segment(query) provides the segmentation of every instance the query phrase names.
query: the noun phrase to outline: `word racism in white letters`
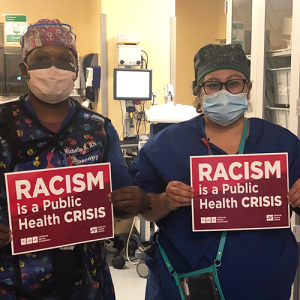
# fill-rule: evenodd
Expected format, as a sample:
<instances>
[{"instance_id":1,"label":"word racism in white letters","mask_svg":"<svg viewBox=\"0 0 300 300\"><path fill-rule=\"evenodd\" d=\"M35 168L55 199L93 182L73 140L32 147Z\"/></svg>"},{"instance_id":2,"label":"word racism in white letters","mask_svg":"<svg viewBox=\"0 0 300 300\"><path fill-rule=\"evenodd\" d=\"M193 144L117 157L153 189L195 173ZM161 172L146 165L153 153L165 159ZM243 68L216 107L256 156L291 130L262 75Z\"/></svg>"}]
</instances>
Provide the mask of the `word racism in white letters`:
<instances>
[{"instance_id":1,"label":"word racism in white letters","mask_svg":"<svg viewBox=\"0 0 300 300\"><path fill-rule=\"evenodd\" d=\"M280 161L275 161L273 165L268 161L261 162L257 161L250 162L252 163L246 162L242 163L238 162L233 162L226 171L223 163L218 163L215 171L213 172L211 165L207 163L199 164L199 182L203 182L204 178L208 181L216 181L220 179L225 181L230 180L236 181L241 180L250 180L248 179L258 180L263 178L268 179L274 174L276 178L281 178L281 170ZM246 208L253 207L259 207L282 206L281 195L272 196L266 195L264 196L252 196L248 197L246 196L241 199L241 205ZM221 189L224 194L228 193L233 194L253 194L258 193L258 185L254 185L249 182L239 183L239 182L233 185L223 184ZM205 199L199 199L200 203L200 209L210 209L233 208L238 208L238 202L232 197L224 197L220 200L212 201ZM207 187L199 184L199 195L207 195L208 191ZM211 192L215 195L219 193L218 187L214 186ZM243 172L237 169L242 168L243 167Z\"/></svg>"},{"instance_id":2,"label":"word racism in white letters","mask_svg":"<svg viewBox=\"0 0 300 300\"><path fill-rule=\"evenodd\" d=\"M52 195L58 196L64 194L69 194L74 192L79 193L87 190L89 191L96 187L100 189L104 189L103 171L99 171L95 177L90 171L86 174L78 173L72 176L68 175L63 176L57 175L52 177L46 185L45 181L41 178L37 178L34 185L28 180L19 180L15 181L17 200L31 199L42 196L46 197ZM66 211L64 215L64 221L68 223L89 220L99 218L104 218L106 214L105 207L95 207L91 208L71 211ZM31 228L48 226L60 224L60 217L54 213L52 213L41 218L33 219L24 218L19 220L19 230ZM67 196L66 200L60 197L57 201L43 200L43 210L52 209L52 210L65 209L81 206L81 198L75 198L72 196ZM18 214L27 214L28 210L26 205L17 204ZM31 211L34 213L39 211L38 204L32 204Z\"/></svg>"}]
</instances>

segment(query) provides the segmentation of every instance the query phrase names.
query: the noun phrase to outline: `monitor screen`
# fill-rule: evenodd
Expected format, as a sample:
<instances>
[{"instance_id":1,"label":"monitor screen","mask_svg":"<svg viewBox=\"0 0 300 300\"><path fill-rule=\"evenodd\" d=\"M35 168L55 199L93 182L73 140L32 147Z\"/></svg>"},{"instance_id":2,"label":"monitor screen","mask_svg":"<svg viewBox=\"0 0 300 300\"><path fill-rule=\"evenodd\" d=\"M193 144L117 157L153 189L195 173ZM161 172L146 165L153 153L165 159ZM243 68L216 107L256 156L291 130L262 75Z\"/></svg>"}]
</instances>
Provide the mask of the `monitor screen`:
<instances>
[{"instance_id":1,"label":"monitor screen","mask_svg":"<svg viewBox=\"0 0 300 300\"><path fill-rule=\"evenodd\" d=\"M136 69L114 68L114 100L152 100L152 70L142 69Z\"/></svg>"},{"instance_id":2,"label":"monitor screen","mask_svg":"<svg viewBox=\"0 0 300 300\"><path fill-rule=\"evenodd\" d=\"M175 124L173 123L151 123L150 126L150 136L152 136L164 129L170 125Z\"/></svg>"}]
</instances>

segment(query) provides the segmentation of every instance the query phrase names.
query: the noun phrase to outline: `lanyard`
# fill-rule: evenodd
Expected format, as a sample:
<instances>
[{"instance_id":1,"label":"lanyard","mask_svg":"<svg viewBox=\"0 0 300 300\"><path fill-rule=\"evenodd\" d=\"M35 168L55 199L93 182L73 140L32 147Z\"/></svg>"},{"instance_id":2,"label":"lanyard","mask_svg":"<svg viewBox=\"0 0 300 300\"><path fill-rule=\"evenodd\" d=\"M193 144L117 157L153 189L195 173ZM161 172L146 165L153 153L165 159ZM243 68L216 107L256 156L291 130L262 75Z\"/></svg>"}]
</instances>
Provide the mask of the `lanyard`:
<instances>
[{"instance_id":1,"label":"lanyard","mask_svg":"<svg viewBox=\"0 0 300 300\"><path fill-rule=\"evenodd\" d=\"M242 135L239 148L238 154L243 154L245 145L246 137L247 139L248 125L248 119L246 118L244 118L244 124L243 128ZM202 141L204 144L208 149L208 153L209 155L213 155L213 153L208 141L210 140L208 139L202 138Z\"/></svg>"},{"instance_id":2,"label":"lanyard","mask_svg":"<svg viewBox=\"0 0 300 300\"><path fill-rule=\"evenodd\" d=\"M245 144L247 136L248 128L248 119L246 118L244 118L244 123L242 135L239 148L238 154L243 154L244 152Z\"/></svg>"},{"instance_id":3,"label":"lanyard","mask_svg":"<svg viewBox=\"0 0 300 300\"><path fill-rule=\"evenodd\" d=\"M223 253L224 248L227 234L227 231L223 231L220 240L218 249L215 260L214 259L214 264L209 267L202 269L183 274L179 274L175 271L166 254L164 250L160 244L158 240L158 234L155 239L162 257L164 261L170 275L174 278L175 282L179 289L181 299L186 299L180 284L180 279L187 277L195 276L201 274L208 272L214 272L215 281L219 294L220 292L221 299L224 299L224 296L222 292L218 278L217 272L217 268L221 265L221 260ZM242 135L239 148L238 154L243 154L248 130L248 119L245 117ZM212 155L212 150L211 150L207 140L202 140L209 150L209 155Z\"/></svg>"},{"instance_id":4,"label":"lanyard","mask_svg":"<svg viewBox=\"0 0 300 300\"><path fill-rule=\"evenodd\" d=\"M222 234L219 245L219 248L214 263L220 266L224 247L226 239L227 231L223 231ZM246 138L247 138L248 126L248 119L246 118L244 118L244 124L241 139L238 154L243 154L245 146Z\"/></svg>"},{"instance_id":5,"label":"lanyard","mask_svg":"<svg viewBox=\"0 0 300 300\"><path fill-rule=\"evenodd\" d=\"M178 276L172 266L164 250L159 243L158 238L158 234L156 237L156 241L157 243L162 256L169 272L174 278L175 280L177 285L179 285ZM214 263L217 267L221 265L221 260L226 239L227 233L227 231L223 231L221 235L220 241L216 257ZM245 146L246 138L247 138L248 126L248 119L244 117L244 123L241 140L240 143L238 154L243 154ZM209 143L205 140L206 141L205 145ZM210 151L210 146L209 149Z\"/></svg>"},{"instance_id":6,"label":"lanyard","mask_svg":"<svg viewBox=\"0 0 300 300\"><path fill-rule=\"evenodd\" d=\"M221 264L221 259L223 252L224 247L226 239L227 231L223 231L221 236L219 246L214 264L216 264L216 266L220 266ZM156 237L156 241L162 256L169 272L173 277L174 273L176 273L167 256L164 250L160 244L158 240L158 234ZM181 275L180 277L182 277Z\"/></svg>"}]
</instances>

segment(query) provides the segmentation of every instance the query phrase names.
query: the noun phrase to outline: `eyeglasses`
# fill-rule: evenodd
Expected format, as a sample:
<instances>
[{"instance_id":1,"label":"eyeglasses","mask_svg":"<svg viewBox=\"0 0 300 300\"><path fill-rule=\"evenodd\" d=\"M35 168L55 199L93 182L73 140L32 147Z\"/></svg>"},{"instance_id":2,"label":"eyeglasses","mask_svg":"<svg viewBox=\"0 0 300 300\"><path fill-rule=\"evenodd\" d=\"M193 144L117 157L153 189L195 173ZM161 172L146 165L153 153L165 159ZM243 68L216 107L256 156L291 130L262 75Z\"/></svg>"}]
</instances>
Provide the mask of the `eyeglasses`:
<instances>
[{"instance_id":1,"label":"eyeglasses","mask_svg":"<svg viewBox=\"0 0 300 300\"><path fill-rule=\"evenodd\" d=\"M203 87L205 93L208 95L215 93L221 90L224 84L227 90L227 91L233 94L237 94L242 92L244 89L246 83L250 83L245 79L233 79L227 81L223 83L218 81L210 81L202 82L199 87Z\"/></svg>"}]
</instances>

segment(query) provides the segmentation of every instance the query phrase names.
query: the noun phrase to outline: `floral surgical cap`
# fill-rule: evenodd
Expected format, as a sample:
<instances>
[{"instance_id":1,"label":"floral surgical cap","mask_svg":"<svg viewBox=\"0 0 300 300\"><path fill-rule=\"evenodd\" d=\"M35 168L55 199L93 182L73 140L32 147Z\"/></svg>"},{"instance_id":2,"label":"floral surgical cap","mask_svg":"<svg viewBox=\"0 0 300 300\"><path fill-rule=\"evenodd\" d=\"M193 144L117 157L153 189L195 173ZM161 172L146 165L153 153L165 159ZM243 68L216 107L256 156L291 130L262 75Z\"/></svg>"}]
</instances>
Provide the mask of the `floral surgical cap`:
<instances>
[{"instance_id":1,"label":"floral surgical cap","mask_svg":"<svg viewBox=\"0 0 300 300\"><path fill-rule=\"evenodd\" d=\"M21 38L20 40L21 48L21 52L23 60L25 59L29 52L38 47L51 45L67 47L73 51L77 58L76 41L76 35L72 31L72 29L70 25L62 23L57 19L49 20L51 19L40 19L34 24L29 26L27 30Z\"/></svg>"}]
</instances>

